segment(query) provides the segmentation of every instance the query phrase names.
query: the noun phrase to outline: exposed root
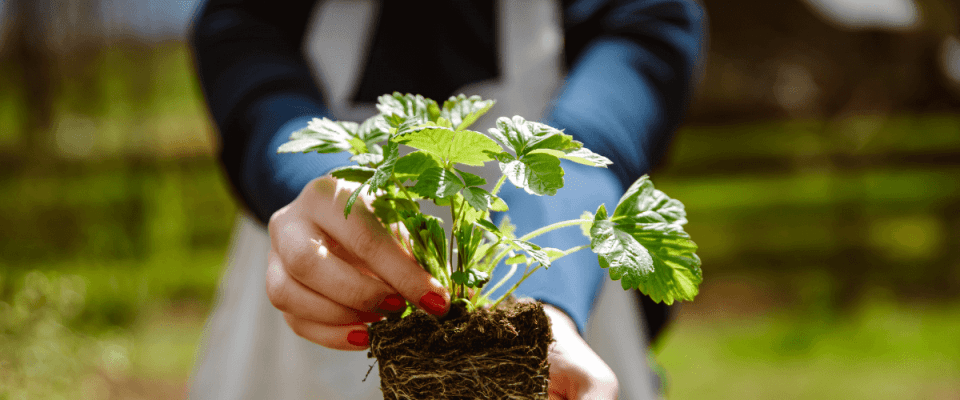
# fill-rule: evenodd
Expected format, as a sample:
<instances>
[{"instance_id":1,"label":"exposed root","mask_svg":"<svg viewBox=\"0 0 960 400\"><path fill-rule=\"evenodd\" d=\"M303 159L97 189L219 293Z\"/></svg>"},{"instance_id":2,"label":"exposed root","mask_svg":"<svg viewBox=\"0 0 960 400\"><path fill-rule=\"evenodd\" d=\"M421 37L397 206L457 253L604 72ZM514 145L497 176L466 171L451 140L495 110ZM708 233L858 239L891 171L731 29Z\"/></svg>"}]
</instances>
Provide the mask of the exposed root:
<instances>
[{"instance_id":1,"label":"exposed root","mask_svg":"<svg viewBox=\"0 0 960 400\"><path fill-rule=\"evenodd\" d=\"M549 372L546 360L549 344L552 340L548 319L543 312L542 306L536 303L517 303L493 312L482 310L467 315L460 310L452 313L461 314L445 321L439 321L419 311L401 320L377 322L371 326L371 354L378 359L382 391L385 399L546 399Z\"/></svg>"}]
</instances>

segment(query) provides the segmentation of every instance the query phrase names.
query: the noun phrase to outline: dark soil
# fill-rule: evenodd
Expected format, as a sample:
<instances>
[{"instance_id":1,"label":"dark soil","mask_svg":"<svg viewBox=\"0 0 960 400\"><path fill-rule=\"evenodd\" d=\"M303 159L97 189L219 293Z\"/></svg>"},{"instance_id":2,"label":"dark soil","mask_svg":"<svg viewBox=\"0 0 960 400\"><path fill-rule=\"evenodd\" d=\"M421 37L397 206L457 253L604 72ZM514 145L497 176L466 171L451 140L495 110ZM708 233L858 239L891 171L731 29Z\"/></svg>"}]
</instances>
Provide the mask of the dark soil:
<instances>
[{"instance_id":1,"label":"dark soil","mask_svg":"<svg viewBox=\"0 0 960 400\"><path fill-rule=\"evenodd\" d=\"M405 318L381 321L370 325L371 357L377 358L384 399L547 399L548 370L547 357L549 344L553 341L549 320L539 303L517 302L501 305L496 311L480 310L468 314L457 304L444 319L440 320L419 310Z\"/></svg>"}]
</instances>

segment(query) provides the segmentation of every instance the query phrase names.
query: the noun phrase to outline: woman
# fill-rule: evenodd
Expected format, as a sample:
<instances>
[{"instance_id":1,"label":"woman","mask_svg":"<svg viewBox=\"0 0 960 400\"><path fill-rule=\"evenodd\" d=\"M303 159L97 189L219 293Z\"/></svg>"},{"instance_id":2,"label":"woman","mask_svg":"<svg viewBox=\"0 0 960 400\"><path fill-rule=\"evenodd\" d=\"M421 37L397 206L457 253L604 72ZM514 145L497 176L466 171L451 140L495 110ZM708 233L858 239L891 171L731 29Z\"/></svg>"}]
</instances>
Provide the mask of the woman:
<instances>
[{"instance_id":1,"label":"woman","mask_svg":"<svg viewBox=\"0 0 960 400\"><path fill-rule=\"evenodd\" d=\"M661 156L686 107L702 48L702 13L697 5L687 0L579 1L558 5L548 1L502 2L437 0L425 2L337 2L326 5L319 22L320 65L328 79L322 91L314 81L308 55L315 44L303 45L314 13L314 1L208 1L195 23L193 41L201 82L221 139L221 160L234 187L253 218L242 219L217 309L209 324L191 393L193 398L380 398L377 382L360 383L357 374L371 363L360 350L367 348L364 323L407 299L440 316L450 307L448 293L388 242L365 241L364 247L350 241L366 228L334 217L340 183L323 174L348 162L340 155L276 155L276 148L313 117L358 120L367 115L362 106L381 94L395 91L418 93L438 100L462 92L501 100L493 111L534 117L546 108L548 121L615 162L609 170L567 166L566 186L555 197L539 198L506 188L502 193L518 231L524 232L604 203L613 204L628 184L650 169ZM591 254L583 252L526 281L516 293L546 302L558 342L551 353L551 396L574 399L654 397L645 363L643 333L635 302L611 301L592 321L595 343L587 344L588 319L605 277ZM541 245L565 249L583 241L579 232L560 232L544 236ZM556 97L551 86L563 66L569 70ZM360 61L361 73L341 61L350 54ZM365 24L373 26L372 34L343 30ZM324 243L325 255L319 257L311 239ZM356 248L375 249L373 260ZM350 74L359 78L353 86L344 78ZM350 276L330 285L330 276ZM620 334L618 343L601 335ZM378 276L372 280L358 270ZM558 51L563 41L563 63ZM269 221L269 236L262 226Z\"/></svg>"}]
</instances>

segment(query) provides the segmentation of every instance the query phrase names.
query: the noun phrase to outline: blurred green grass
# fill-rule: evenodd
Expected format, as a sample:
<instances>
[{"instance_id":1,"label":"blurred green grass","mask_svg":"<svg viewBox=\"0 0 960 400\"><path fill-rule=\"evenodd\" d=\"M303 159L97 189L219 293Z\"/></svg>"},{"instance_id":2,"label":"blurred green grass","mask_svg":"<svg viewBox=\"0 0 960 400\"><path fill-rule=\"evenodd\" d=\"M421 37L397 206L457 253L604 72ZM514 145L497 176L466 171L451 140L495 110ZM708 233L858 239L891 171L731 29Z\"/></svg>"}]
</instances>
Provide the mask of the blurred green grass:
<instances>
[{"instance_id":1,"label":"blurred green grass","mask_svg":"<svg viewBox=\"0 0 960 400\"><path fill-rule=\"evenodd\" d=\"M688 126L679 133L668 165L652 174L659 188L685 202L691 222L688 229L701 248L705 280L702 295L685 309L660 346L656 357L670 374L670 399L775 398L960 398L960 325L960 252L960 166L950 158L960 147L960 117L953 115L886 115L824 120L761 121L727 126ZM185 49L178 43L154 47L110 48L98 55L88 74L94 84L67 83L57 101L56 118L45 140L52 158L29 161L18 149L25 110L13 89L0 94L0 165L0 226L0 398L182 398L205 317L213 301L237 208L213 157L211 133ZM44 385L53 376L60 384Z\"/></svg>"},{"instance_id":2,"label":"blurred green grass","mask_svg":"<svg viewBox=\"0 0 960 400\"><path fill-rule=\"evenodd\" d=\"M4 255L0 268L9 277L0 288L0 294L9 294L16 278L33 270L56 271L85 277L88 288L88 309L81 320L92 326L124 326L134 322L139 310L152 302L188 300L209 303L212 299L236 212L236 208L213 160L165 162L147 166L104 169L90 167L83 173L45 173L41 176L8 176L0 179L0 189L12 195L0 197L1 223L14 229L0 230L0 250Z\"/></svg>"},{"instance_id":3,"label":"blurred green grass","mask_svg":"<svg viewBox=\"0 0 960 400\"><path fill-rule=\"evenodd\" d=\"M781 309L735 318L693 312L682 315L660 346L656 358L668 373L668 399L960 399L960 305L898 303L882 295L862 302L858 308L842 316Z\"/></svg>"}]
</instances>

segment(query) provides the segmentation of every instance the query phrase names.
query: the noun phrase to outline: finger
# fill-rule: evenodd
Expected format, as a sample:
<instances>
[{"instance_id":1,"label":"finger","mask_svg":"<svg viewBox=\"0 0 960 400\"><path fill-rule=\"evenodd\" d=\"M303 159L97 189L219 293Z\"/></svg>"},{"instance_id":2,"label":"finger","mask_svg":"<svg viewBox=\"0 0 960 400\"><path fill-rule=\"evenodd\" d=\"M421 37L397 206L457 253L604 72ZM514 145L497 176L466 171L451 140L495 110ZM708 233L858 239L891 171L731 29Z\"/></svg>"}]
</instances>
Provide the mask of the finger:
<instances>
[{"instance_id":1,"label":"finger","mask_svg":"<svg viewBox=\"0 0 960 400\"><path fill-rule=\"evenodd\" d=\"M552 345L547 358L551 364L550 373L549 392L571 400L582 400L593 399L614 400L618 398L619 385L615 374L590 347L577 336L578 341L564 340L561 335Z\"/></svg>"},{"instance_id":2,"label":"finger","mask_svg":"<svg viewBox=\"0 0 960 400\"><path fill-rule=\"evenodd\" d=\"M283 267L279 257L275 252L271 251L269 255L268 268L266 280L266 290L271 303L278 309L302 319L306 319L329 325L351 325L379 321L384 317L380 314L355 310L345 307L310 289L292 278Z\"/></svg>"},{"instance_id":3,"label":"finger","mask_svg":"<svg viewBox=\"0 0 960 400\"><path fill-rule=\"evenodd\" d=\"M307 288L331 300L348 308L365 312L395 312L401 310L406 303L386 283L367 274L331 252L328 247L335 245L320 232L315 225L297 218L288 221L281 218L278 226L271 237L282 267L293 279Z\"/></svg>"},{"instance_id":4,"label":"finger","mask_svg":"<svg viewBox=\"0 0 960 400\"><path fill-rule=\"evenodd\" d=\"M312 342L328 348L340 350L365 350L369 345L369 338L367 328L364 324L357 325L335 326L323 324L313 321L296 317L288 313L284 313L283 315L287 323L296 334Z\"/></svg>"},{"instance_id":5,"label":"finger","mask_svg":"<svg viewBox=\"0 0 960 400\"><path fill-rule=\"evenodd\" d=\"M359 258L379 277L402 295L428 312L437 315L444 315L449 307L449 297L442 285L420 266L404 251L388 229L384 227L366 205L359 202L354 206L350 215L345 219L339 217L347 200L352 193L351 188L340 184L338 180L321 178L312 182L317 199L306 203L316 202L318 206L303 210L314 215L311 219L318 222L321 230L351 253Z\"/></svg>"},{"instance_id":6,"label":"finger","mask_svg":"<svg viewBox=\"0 0 960 400\"><path fill-rule=\"evenodd\" d=\"M616 376L612 370L589 346L582 338L577 331L575 323L562 311L550 305L545 305L544 310L550 318L555 341L549 347L548 359L551 365L548 392L561 398L573 400L600 399L618 399L619 385Z\"/></svg>"}]
</instances>

